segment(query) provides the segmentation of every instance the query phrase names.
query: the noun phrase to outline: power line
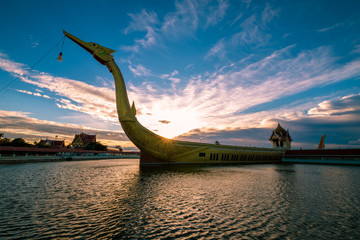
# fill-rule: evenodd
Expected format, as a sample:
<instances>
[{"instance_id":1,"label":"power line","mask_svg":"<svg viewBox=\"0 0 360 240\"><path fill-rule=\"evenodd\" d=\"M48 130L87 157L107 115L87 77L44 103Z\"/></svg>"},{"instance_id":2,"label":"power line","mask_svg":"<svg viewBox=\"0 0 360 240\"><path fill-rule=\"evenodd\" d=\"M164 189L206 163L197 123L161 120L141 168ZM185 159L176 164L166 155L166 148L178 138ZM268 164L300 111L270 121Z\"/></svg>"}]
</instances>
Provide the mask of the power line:
<instances>
[{"instance_id":1,"label":"power line","mask_svg":"<svg viewBox=\"0 0 360 240\"><path fill-rule=\"evenodd\" d=\"M33 70L47 55L61 43L62 40L63 42L62 46L61 50L61 52L64 44L65 38L65 36L55 44L34 64L30 67L30 70ZM10 88L13 85L19 80L17 76L16 78L9 83L7 85L0 89L0 96L4 95Z\"/></svg>"}]
</instances>

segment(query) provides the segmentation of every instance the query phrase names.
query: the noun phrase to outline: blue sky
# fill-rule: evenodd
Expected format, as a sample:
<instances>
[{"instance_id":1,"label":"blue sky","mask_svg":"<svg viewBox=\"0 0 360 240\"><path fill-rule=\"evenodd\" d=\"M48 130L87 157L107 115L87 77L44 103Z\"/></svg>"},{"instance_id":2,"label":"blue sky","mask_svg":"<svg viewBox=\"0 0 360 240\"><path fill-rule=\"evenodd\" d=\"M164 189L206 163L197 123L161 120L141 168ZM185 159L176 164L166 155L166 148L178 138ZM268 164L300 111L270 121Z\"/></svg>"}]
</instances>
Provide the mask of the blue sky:
<instances>
[{"instance_id":1,"label":"blue sky","mask_svg":"<svg viewBox=\"0 0 360 240\"><path fill-rule=\"evenodd\" d=\"M68 39L64 42L62 63L56 60L61 48L63 38L62 29L84 40L95 42L115 50L114 57L123 73L127 85L130 101L136 101L138 120L149 129L163 136L186 140L237 145L270 147L269 136L278 123L291 132L293 148L315 148L324 133L326 148L349 148L360 147L360 1L269 1L237 0L199 1L195 0L175 1L124 1L90 0L86 1L2 1L0 52L0 131L10 138L22 137L30 142L46 138L65 139L68 145L76 132L96 134L101 142L111 146L120 145L130 150L133 146L125 136L117 119L113 79L107 68L98 63L86 52Z\"/></svg>"}]
</instances>

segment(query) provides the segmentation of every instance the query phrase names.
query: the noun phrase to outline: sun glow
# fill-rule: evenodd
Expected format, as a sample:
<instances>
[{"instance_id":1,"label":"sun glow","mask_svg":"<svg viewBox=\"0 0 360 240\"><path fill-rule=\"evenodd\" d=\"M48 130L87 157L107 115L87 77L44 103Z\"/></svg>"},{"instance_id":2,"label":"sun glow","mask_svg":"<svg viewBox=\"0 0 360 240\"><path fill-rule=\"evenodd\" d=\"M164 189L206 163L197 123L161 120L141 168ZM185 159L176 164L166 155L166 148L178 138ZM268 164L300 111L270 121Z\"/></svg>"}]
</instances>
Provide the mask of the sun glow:
<instances>
[{"instance_id":1,"label":"sun glow","mask_svg":"<svg viewBox=\"0 0 360 240\"><path fill-rule=\"evenodd\" d=\"M139 121L150 130L164 137L168 138L172 138L179 135L183 134L193 129L201 127L198 114L194 110L184 109L170 109L164 110L156 109L158 110L153 110L151 115L145 115L139 116Z\"/></svg>"}]
</instances>

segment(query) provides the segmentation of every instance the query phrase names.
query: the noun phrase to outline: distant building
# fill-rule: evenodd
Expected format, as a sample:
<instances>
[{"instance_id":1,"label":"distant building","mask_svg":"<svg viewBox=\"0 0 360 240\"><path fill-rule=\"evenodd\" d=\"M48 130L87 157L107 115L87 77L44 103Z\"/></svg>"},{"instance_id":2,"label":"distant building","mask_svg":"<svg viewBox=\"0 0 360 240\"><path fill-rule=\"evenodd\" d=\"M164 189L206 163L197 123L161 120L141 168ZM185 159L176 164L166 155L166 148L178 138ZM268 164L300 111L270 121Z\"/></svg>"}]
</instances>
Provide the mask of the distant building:
<instances>
[{"instance_id":1,"label":"distant building","mask_svg":"<svg viewBox=\"0 0 360 240\"><path fill-rule=\"evenodd\" d=\"M278 127L273 130L271 135L269 139L269 141L271 141L274 148L283 148L287 150L290 150L291 148L291 143L292 139L290 135L288 130L286 130L282 127L281 127L280 123L278 123Z\"/></svg>"},{"instance_id":2,"label":"distant building","mask_svg":"<svg viewBox=\"0 0 360 240\"><path fill-rule=\"evenodd\" d=\"M65 140L60 141L58 140L52 140L47 139L43 140L40 140L39 145L52 148L64 148L65 146Z\"/></svg>"},{"instance_id":3,"label":"distant building","mask_svg":"<svg viewBox=\"0 0 360 240\"><path fill-rule=\"evenodd\" d=\"M89 144L92 143L96 143L96 135L91 135L83 133L78 133L80 134L75 134L75 136L70 146L74 148L83 148Z\"/></svg>"}]
</instances>

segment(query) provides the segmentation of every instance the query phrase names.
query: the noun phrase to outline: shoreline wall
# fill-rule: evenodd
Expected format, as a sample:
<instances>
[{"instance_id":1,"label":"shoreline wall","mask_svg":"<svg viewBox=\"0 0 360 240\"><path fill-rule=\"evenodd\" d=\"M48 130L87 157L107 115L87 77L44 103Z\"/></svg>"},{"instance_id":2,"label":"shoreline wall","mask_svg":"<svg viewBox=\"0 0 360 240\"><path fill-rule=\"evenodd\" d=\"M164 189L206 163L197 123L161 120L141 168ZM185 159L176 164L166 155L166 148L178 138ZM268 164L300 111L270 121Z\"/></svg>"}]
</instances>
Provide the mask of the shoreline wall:
<instances>
[{"instance_id":1,"label":"shoreline wall","mask_svg":"<svg viewBox=\"0 0 360 240\"><path fill-rule=\"evenodd\" d=\"M4 157L0 157L0 164L7 164L26 163L30 163L47 162L51 162L72 161L76 161L95 160L116 159L137 159L140 157L137 155L119 155L115 156L73 156L69 157L65 156L26 156Z\"/></svg>"}]
</instances>

